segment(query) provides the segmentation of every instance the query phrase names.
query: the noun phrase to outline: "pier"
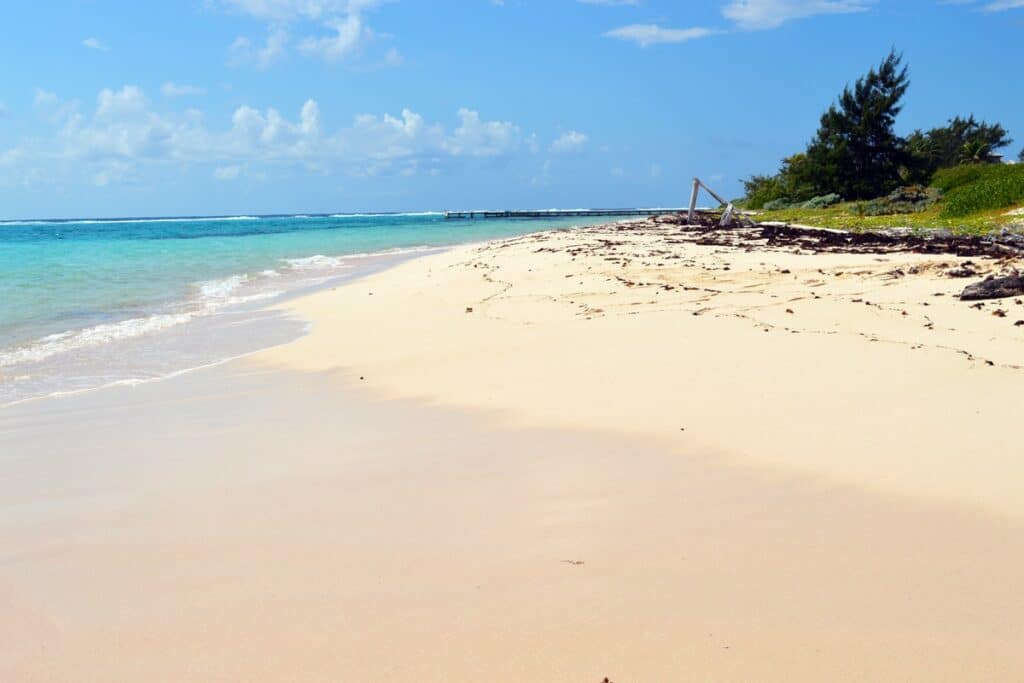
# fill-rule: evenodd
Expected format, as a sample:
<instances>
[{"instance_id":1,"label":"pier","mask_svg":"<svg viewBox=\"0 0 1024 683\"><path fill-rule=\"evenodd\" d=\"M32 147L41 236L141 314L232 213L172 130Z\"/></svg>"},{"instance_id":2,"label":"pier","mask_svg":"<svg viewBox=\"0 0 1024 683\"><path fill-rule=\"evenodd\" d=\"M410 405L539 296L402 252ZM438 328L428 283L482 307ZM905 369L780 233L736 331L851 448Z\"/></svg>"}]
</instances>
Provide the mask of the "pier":
<instances>
[{"instance_id":1,"label":"pier","mask_svg":"<svg viewBox=\"0 0 1024 683\"><path fill-rule=\"evenodd\" d=\"M646 209L618 209L530 210L476 211L446 211L444 215L446 220L464 220L506 218L542 218L565 217L618 216L648 216L682 212L686 209L672 208L650 208Z\"/></svg>"}]
</instances>

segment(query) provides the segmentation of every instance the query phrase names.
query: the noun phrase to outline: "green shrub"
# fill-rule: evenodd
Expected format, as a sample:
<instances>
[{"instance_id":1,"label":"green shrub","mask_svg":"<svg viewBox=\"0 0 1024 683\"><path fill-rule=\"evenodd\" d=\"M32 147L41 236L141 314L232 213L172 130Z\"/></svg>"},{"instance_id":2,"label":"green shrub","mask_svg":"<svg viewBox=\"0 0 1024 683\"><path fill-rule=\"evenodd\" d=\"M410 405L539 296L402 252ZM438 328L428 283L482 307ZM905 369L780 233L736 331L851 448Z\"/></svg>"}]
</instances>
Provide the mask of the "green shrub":
<instances>
[{"instance_id":1,"label":"green shrub","mask_svg":"<svg viewBox=\"0 0 1024 683\"><path fill-rule=\"evenodd\" d=\"M756 175L744 181L745 190L744 207L752 209L763 209L766 203L778 199L783 193L779 177L775 176Z\"/></svg>"},{"instance_id":2,"label":"green shrub","mask_svg":"<svg viewBox=\"0 0 1024 683\"><path fill-rule=\"evenodd\" d=\"M927 188L917 185L898 188L885 197L858 204L855 208L857 214L863 216L873 216L918 213L926 210L940 200L942 196L941 191L935 188Z\"/></svg>"},{"instance_id":3,"label":"green shrub","mask_svg":"<svg viewBox=\"0 0 1024 683\"><path fill-rule=\"evenodd\" d=\"M857 206L857 214L861 216L874 216L891 215L896 213L891 206L883 200L874 200L867 202L860 202Z\"/></svg>"},{"instance_id":4,"label":"green shrub","mask_svg":"<svg viewBox=\"0 0 1024 683\"><path fill-rule=\"evenodd\" d=\"M833 206L841 201L841 198L838 194L833 193L815 197L805 202L801 206L801 208L808 209L821 209Z\"/></svg>"},{"instance_id":5,"label":"green shrub","mask_svg":"<svg viewBox=\"0 0 1024 683\"><path fill-rule=\"evenodd\" d=\"M762 208L767 211L774 211L794 208L798 204L794 204L789 198L782 197L765 203L764 203Z\"/></svg>"},{"instance_id":6,"label":"green shrub","mask_svg":"<svg viewBox=\"0 0 1024 683\"><path fill-rule=\"evenodd\" d=\"M941 169L935 173L932 179L931 186L937 188L943 192L946 193L957 187L976 181L990 168L999 168L973 164L957 166Z\"/></svg>"},{"instance_id":7,"label":"green shrub","mask_svg":"<svg viewBox=\"0 0 1024 683\"><path fill-rule=\"evenodd\" d=\"M961 217L985 211L1006 208L1024 202L1024 165L986 165L975 167L978 172L976 179L955 186L947 193L941 216L946 218Z\"/></svg>"},{"instance_id":8,"label":"green shrub","mask_svg":"<svg viewBox=\"0 0 1024 683\"><path fill-rule=\"evenodd\" d=\"M885 201L891 208L893 213L916 213L926 210L940 200L943 195L942 191L936 188L928 188L918 185L900 187L885 197Z\"/></svg>"}]
</instances>

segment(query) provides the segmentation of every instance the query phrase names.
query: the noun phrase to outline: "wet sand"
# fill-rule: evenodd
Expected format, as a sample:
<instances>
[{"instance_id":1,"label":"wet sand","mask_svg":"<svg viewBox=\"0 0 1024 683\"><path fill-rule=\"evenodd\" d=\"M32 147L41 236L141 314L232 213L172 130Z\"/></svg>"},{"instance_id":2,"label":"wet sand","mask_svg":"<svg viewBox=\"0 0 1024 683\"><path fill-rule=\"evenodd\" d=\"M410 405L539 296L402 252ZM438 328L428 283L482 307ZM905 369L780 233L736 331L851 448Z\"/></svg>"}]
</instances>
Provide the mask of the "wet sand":
<instances>
[{"instance_id":1,"label":"wet sand","mask_svg":"<svg viewBox=\"0 0 1024 683\"><path fill-rule=\"evenodd\" d=\"M603 228L456 248L288 304L289 312L313 323L312 334L294 344L162 382L19 405L0 411L5 476L0 479L0 681L387 681L964 680L1016 680L1024 663L1024 594L1019 435L1022 330L1005 318L952 301L948 294L965 283L944 277L948 257L794 254L672 244L658 231L623 233Z\"/></svg>"}]
</instances>

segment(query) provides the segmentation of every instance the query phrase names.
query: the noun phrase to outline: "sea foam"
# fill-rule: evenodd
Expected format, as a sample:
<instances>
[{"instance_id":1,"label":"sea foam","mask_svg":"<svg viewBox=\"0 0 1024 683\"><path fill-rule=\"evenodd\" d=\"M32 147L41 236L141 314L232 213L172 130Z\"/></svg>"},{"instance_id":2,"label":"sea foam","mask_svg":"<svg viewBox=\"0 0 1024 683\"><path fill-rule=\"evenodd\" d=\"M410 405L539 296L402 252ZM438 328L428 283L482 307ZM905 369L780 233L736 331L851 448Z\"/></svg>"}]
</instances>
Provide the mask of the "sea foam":
<instances>
[{"instance_id":1,"label":"sea foam","mask_svg":"<svg viewBox=\"0 0 1024 683\"><path fill-rule=\"evenodd\" d=\"M62 353L101 345L162 331L217 312L224 307L275 298L283 294L284 290L263 290L238 294L238 289L253 279L246 275L234 275L223 279L200 282L195 285L196 295L178 305L182 310L160 313L51 334L26 345L0 351L0 367L8 367L21 364L39 362Z\"/></svg>"}]
</instances>

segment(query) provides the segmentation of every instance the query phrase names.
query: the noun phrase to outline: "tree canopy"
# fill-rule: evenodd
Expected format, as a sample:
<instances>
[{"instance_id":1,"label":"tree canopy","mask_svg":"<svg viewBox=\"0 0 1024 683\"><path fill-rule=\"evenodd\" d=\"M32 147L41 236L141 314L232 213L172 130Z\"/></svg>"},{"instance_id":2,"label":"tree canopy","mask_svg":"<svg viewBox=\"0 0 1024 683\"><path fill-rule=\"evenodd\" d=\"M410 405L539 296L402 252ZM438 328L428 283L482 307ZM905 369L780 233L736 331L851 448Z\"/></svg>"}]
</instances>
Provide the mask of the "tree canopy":
<instances>
[{"instance_id":1,"label":"tree canopy","mask_svg":"<svg viewBox=\"0 0 1024 683\"><path fill-rule=\"evenodd\" d=\"M853 87L847 86L838 99L822 116L819 129L807 150L806 181L816 194L835 192L847 199L875 198L890 191L901 184L900 169L907 165L908 158L905 141L894 133L895 120L902 109L901 102L910 84L907 67L902 65L902 56L893 51L879 65L857 80Z\"/></svg>"},{"instance_id":2,"label":"tree canopy","mask_svg":"<svg viewBox=\"0 0 1024 683\"><path fill-rule=\"evenodd\" d=\"M915 163L914 174L918 179L926 181L939 169L967 163L985 163L993 160L996 151L1013 143L1007 132L1000 124L989 124L983 121L977 121L972 115L965 119L958 116L950 120L946 126L934 128L926 132L916 130L908 137L907 147Z\"/></svg>"},{"instance_id":3,"label":"tree canopy","mask_svg":"<svg viewBox=\"0 0 1024 683\"><path fill-rule=\"evenodd\" d=\"M989 163L999 160L996 151L1012 143L1007 131L998 123L989 124L972 116L951 118L946 125L925 131L917 130L905 139L895 133L895 124L910 84L908 69L903 62L903 55L892 49L878 66L872 68L852 85L847 85L837 99L821 117L819 128L804 152L787 157L775 175L756 175L745 181L747 204L752 208L762 208L765 203L780 200L795 203L834 193L849 201L879 198L904 185L929 182L937 170L962 164ZM1019 158L1024 161L1024 149Z\"/></svg>"}]
</instances>

